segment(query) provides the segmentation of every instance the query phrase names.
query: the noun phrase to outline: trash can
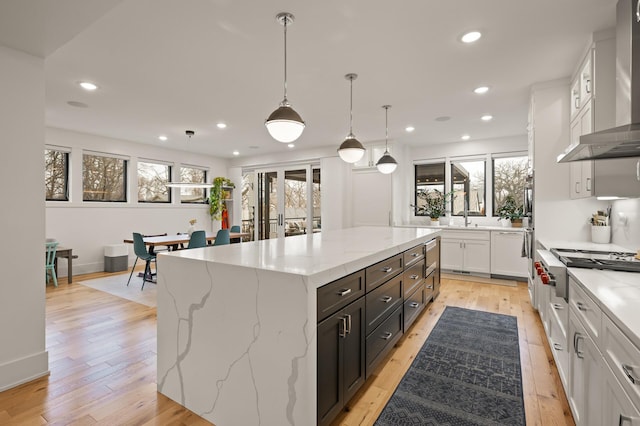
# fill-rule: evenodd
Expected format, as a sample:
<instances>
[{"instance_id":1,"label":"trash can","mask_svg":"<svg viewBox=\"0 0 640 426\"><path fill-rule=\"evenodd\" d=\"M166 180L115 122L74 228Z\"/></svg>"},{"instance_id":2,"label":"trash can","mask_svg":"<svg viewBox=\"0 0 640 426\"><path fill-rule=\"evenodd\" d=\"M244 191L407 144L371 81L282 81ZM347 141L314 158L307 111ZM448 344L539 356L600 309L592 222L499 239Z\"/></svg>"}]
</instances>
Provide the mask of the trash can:
<instances>
[{"instance_id":1,"label":"trash can","mask_svg":"<svg viewBox=\"0 0 640 426\"><path fill-rule=\"evenodd\" d=\"M104 254L104 272L115 272L126 271L128 268L128 247L124 244L105 245Z\"/></svg>"}]
</instances>

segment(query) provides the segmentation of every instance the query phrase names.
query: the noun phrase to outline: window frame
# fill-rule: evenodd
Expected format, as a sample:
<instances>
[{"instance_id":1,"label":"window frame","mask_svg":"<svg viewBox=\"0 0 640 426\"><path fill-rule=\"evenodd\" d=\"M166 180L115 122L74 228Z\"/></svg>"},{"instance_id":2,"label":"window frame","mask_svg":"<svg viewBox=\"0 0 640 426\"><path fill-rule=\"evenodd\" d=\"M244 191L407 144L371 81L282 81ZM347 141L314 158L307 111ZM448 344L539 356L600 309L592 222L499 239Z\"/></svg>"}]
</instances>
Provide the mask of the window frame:
<instances>
[{"instance_id":1,"label":"window frame","mask_svg":"<svg viewBox=\"0 0 640 426\"><path fill-rule=\"evenodd\" d=\"M433 161L414 163L414 167L413 186L414 189L413 194L413 207L412 208L414 217L429 217L428 213L418 213L416 206L418 206L418 184L419 186L418 177L418 168L421 166L433 166L435 165L440 166L441 164L443 173L442 190L441 192L445 193L447 178L447 161L444 159L434 159ZM436 186L435 184L431 184L419 183L423 186ZM441 184L436 184L439 186Z\"/></svg>"},{"instance_id":2,"label":"window frame","mask_svg":"<svg viewBox=\"0 0 640 426\"><path fill-rule=\"evenodd\" d=\"M71 158L70 154L70 150L66 148L45 145L45 201L60 202L66 202L70 201L70 162ZM47 174L46 155L46 151L53 151L62 153L64 156L64 168L63 175L64 183L63 181L64 191L63 198L48 198L47 194L46 185Z\"/></svg>"},{"instance_id":3,"label":"window frame","mask_svg":"<svg viewBox=\"0 0 640 426\"><path fill-rule=\"evenodd\" d=\"M82 165L81 169L82 177L82 202L95 203L95 202L112 203L128 203L128 173L130 161L129 158L121 155L98 152L90 151L83 151L82 156ZM85 185L85 156L99 157L108 158L116 160L120 160L123 162L122 167L122 187L123 199L115 200L106 200L102 199L94 200L85 198L85 194L86 190Z\"/></svg>"},{"instance_id":4,"label":"window frame","mask_svg":"<svg viewBox=\"0 0 640 426\"><path fill-rule=\"evenodd\" d=\"M150 200L141 200L140 197L140 164L149 164L162 166L167 167L167 172L166 183L170 182L173 170L173 164L164 161L148 159L144 158L139 158L136 164L136 186L137 202L143 204L172 204L172 192L170 188L165 186L167 195L167 199L158 201Z\"/></svg>"},{"instance_id":5,"label":"window frame","mask_svg":"<svg viewBox=\"0 0 640 426\"><path fill-rule=\"evenodd\" d=\"M525 151L518 151L516 152L498 153L491 155L492 177L491 175L492 183L492 217L499 217L496 213L496 209L499 207L495 197L496 191L495 186L496 182L495 175L496 171L495 164L495 160L500 160L508 158L515 158L522 157L526 160L525 171L524 175L525 179L528 173L529 166L528 159L528 153ZM519 202L524 202L524 180L523 182L522 190L523 192L519 198L516 198L516 202L521 201Z\"/></svg>"},{"instance_id":6,"label":"window frame","mask_svg":"<svg viewBox=\"0 0 640 426\"><path fill-rule=\"evenodd\" d=\"M483 155L484 156L460 157L453 157L448 160L449 166L448 170L449 176L449 188L451 192L454 192L454 187L455 183L453 177L453 170L454 164L469 162L482 162L483 164L484 183L483 188L483 198L484 214L474 214L469 216L478 218L483 217L487 217L487 206L488 202L487 197L487 177L488 175L487 170L488 166L487 157ZM449 209L451 217L462 217L464 214L455 214L453 207L453 198ZM467 190L464 197L463 204L466 200L467 206L470 206L469 193Z\"/></svg>"},{"instance_id":7,"label":"window frame","mask_svg":"<svg viewBox=\"0 0 640 426\"><path fill-rule=\"evenodd\" d=\"M180 178L178 181L182 182L182 169L191 169L198 170L204 172L203 182L200 182L204 184L207 183L208 172L209 174L208 168L200 166L196 166L187 164L181 164L177 167ZM180 204L193 205L204 204L208 204L209 200L209 190L205 188L201 188L203 191L203 199L200 201L183 201L182 194L183 188L179 188L179 193L178 193Z\"/></svg>"}]
</instances>

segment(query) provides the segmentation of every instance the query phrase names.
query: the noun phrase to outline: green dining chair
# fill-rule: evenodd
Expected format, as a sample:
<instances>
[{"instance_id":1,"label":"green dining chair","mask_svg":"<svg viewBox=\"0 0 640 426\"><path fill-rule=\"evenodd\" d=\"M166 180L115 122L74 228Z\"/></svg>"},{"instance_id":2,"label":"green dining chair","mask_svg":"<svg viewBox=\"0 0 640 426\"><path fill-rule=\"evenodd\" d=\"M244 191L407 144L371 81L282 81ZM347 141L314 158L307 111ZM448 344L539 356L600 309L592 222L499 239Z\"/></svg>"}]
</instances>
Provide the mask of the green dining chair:
<instances>
[{"instance_id":1,"label":"green dining chair","mask_svg":"<svg viewBox=\"0 0 640 426\"><path fill-rule=\"evenodd\" d=\"M207 247L205 246L207 245L206 238L206 234L204 230L199 230L197 231L193 231L190 237L190 238L187 249Z\"/></svg>"},{"instance_id":2,"label":"green dining chair","mask_svg":"<svg viewBox=\"0 0 640 426\"><path fill-rule=\"evenodd\" d=\"M50 278L52 279L55 287L58 287L58 285L55 267L56 253L58 244L57 240L53 242L46 242L46 252L45 275L45 282L48 283Z\"/></svg>"},{"instance_id":3,"label":"green dining chair","mask_svg":"<svg viewBox=\"0 0 640 426\"><path fill-rule=\"evenodd\" d=\"M232 227L231 225L230 232L233 233L240 233L241 231L241 227L238 225L233 225ZM229 241L232 243L237 243L241 242L241 238L234 238Z\"/></svg>"},{"instance_id":4,"label":"green dining chair","mask_svg":"<svg viewBox=\"0 0 640 426\"><path fill-rule=\"evenodd\" d=\"M217 232L215 240L213 244L214 246L230 244L230 238L229 229L222 229Z\"/></svg>"},{"instance_id":5,"label":"green dining chair","mask_svg":"<svg viewBox=\"0 0 640 426\"><path fill-rule=\"evenodd\" d=\"M149 252L144 242L143 237L140 233L133 233L134 252L137 256L131 271L127 286L129 286L130 281L136 265L138 259L141 259L145 261L145 270L143 276L143 282L141 290L142 291L144 287L146 281L153 282L152 278L151 265L150 265L152 261L156 262L156 254Z\"/></svg>"}]
</instances>

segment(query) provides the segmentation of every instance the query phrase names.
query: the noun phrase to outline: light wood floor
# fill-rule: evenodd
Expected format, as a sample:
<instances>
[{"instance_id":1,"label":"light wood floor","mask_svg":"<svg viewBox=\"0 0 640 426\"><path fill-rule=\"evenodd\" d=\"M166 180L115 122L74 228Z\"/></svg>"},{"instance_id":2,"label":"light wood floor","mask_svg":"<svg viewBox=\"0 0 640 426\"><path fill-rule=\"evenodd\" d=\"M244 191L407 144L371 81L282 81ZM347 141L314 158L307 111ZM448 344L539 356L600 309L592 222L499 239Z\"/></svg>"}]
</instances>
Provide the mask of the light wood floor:
<instances>
[{"instance_id":1,"label":"light wood floor","mask_svg":"<svg viewBox=\"0 0 640 426\"><path fill-rule=\"evenodd\" d=\"M209 423L165 397L156 392L156 310L76 283L82 280L111 274L98 273L74 278L74 284L61 283L58 288L48 287L46 295L47 332L46 341L50 364L51 375L0 393L0 425L39 425L44 424L67 425L196 425ZM421 316L406 336L401 339L383 367L372 377L336 421L335 425L372 425L430 332L446 305L458 306L513 315L518 318L521 356L527 425L570 425L574 424L539 318L529 304L526 284L511 287L447 279L443 282L441 295Z\"/></svg>"}]
</instances>

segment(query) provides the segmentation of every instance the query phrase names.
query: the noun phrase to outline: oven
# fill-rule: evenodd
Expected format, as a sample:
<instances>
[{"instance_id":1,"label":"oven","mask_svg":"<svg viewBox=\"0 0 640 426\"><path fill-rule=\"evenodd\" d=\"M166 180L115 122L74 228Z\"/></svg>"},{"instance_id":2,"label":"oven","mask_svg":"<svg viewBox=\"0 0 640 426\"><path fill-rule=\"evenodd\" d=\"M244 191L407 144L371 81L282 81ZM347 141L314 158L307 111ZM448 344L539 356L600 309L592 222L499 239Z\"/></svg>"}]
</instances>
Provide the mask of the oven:
<instances>
[{"instance_id":1,"label":"oven","mask_svg":"<svg viewBox=\"0 0 640 426\"><path fill-rule=\"evenodd\" d=\"M568 277L567 268L551 251L545 250L537 250L536 255L539 260L535 261L536 275L534 283L537 295L538 309L541 319L547 331L550 326L549 322L554 313L565 331L568 324ZM563 311L561 316L556 311Z\"/></svg>"}]
</instances>

